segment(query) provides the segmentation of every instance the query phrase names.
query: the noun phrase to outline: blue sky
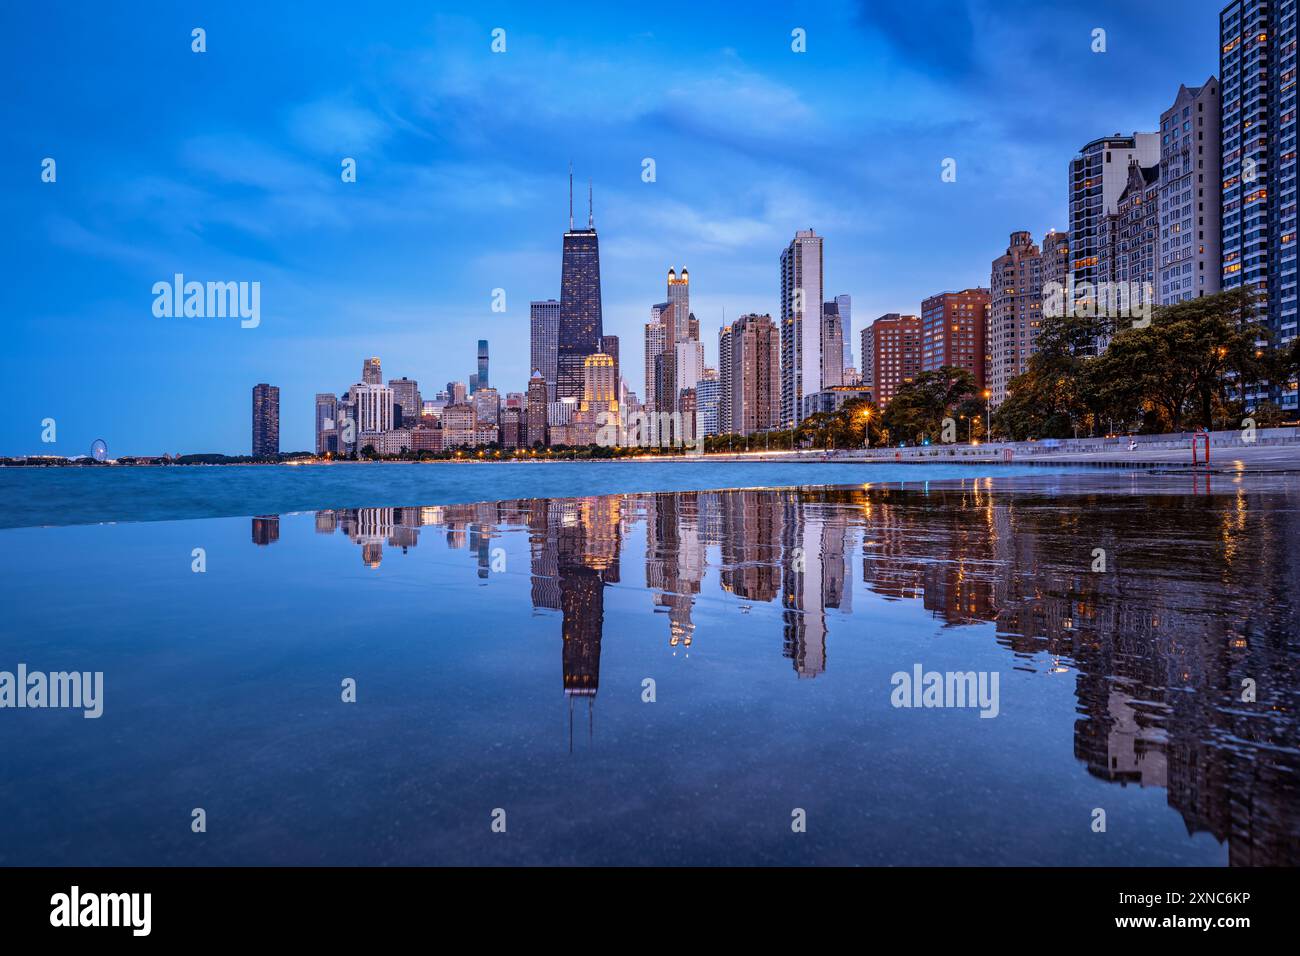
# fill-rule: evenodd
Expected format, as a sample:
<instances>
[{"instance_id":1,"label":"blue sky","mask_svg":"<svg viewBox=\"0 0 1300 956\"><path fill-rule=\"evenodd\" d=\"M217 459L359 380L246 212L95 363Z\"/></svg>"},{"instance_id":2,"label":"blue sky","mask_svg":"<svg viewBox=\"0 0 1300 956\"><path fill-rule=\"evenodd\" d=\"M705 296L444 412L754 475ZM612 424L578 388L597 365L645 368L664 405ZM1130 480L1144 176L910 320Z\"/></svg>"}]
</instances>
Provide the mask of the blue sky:
<instances>
[{"instance_id":1,"label":"blue sky","mask_svg":"<svg viewBox=\"0 0 1300 956\"><path fill-rule=\"evenodd\" d=\"M1177 16L1121 2L880 2L728 5L693 4L9 3L0 13L5 96L0 171L3 176L3 370L10 402L0 421L0 454L83 454L101 436L114 454L249 450L251 386L263 380L281 386L283 450L312 448L312 397L356 382L364 356L380 355L385 377L416 377L427 396L474 371L476 339L491 341L493 385L522 392L528 375L528 301L558 296L569 161L581 186L591 177L601 244L605 332L621 336L625 377L641 393L642 328L670 265L690 268L693 304L712 363L722 317L777 309L780 252L797 228L824 234L827 292L853 295L855 331L885 311L917 311L924 295L988 282L989 265L1014 229L1067 229L1066 166L1078 148L1097 135L1153 129L1182 82L1195 86L1217 70L1218 2L1183 2ZM243 330L236 319L155 318L151 287L179 272L194 280L261 282L261 325ZM342 158L357 159L357 183L340 181ZM41 444L43 418L56 419L58 442ZM191 52L192 28L207 30L207 53ZM807 53L791 52L791 30L807 30ZM642 158L655 158L657 182L641 182ZM506 289L507 312L491 312L492 289ZM957 182L941 182L941 162L957 159ZM41 182L43 158L56 159L57 182ZM506 30L506 53L491 52L491 30ZM1096 27L1106 29L1107 53L1090 51Z\"/></svg>"}]
</instances>

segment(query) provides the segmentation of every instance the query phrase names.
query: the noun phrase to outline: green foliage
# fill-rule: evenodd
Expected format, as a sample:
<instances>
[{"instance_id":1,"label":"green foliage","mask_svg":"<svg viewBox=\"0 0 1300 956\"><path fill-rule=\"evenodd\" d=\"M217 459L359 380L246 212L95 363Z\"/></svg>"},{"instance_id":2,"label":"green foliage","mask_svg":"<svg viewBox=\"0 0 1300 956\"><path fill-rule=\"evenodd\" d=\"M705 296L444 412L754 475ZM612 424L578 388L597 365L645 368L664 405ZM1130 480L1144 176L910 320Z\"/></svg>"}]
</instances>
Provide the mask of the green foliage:
<instances>
[{"instance_id":1,"label":"green foliage","mask_svg":"<svg viewBox=\"0 0 1300 956\"><path fill-rule=\"evenodd\" d=\"M1257 324L1258 296L1251 290L1235 289L1154 309L1149 326L1119 328L1101 356L1082 355L1093 331L1092 320L1063 317L1045 318L1038 342L1038 351L1029 359L1027 371L1010 382L1009 395L994 414L994 435L1017 440L1124 431L1176 431L1191 427L1213 427L1215 419L1244 411L1246 392L1253 384L1288 380L1288 354L1256 344L1267 340L1267 331Z\"/></svg>"},{"instance_id":2,"label":"green foliage","mask_svg":"<svg viewBox=\"0 0 1300 956\"><path fill-rule=\"evenodd\" d=\"M937 370L920 373L915 379L904 384L892 397L884 413L883 424L891 443L937 441L941 436L944 418L957 420L962 408L974 411L983 411L982 401L977 401L974 377L968 370L945 366Z\"/></svg>"}]
</instances>

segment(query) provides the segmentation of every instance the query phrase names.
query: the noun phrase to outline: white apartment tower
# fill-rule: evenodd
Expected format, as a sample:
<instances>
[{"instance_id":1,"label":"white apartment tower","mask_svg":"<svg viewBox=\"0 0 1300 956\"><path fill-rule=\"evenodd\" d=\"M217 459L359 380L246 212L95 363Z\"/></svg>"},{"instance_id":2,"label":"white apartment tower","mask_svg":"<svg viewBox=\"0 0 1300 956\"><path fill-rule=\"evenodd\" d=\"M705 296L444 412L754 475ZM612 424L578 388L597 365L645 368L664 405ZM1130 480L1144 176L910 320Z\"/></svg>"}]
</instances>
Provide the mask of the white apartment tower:
<instances>
[{"instance_id":1,"label":"white apartment tower","mask_svg":"<svg viewBox=\"0 0 1300 956\"><path fill-rule=\"evenodd\" d=\"M794 428L801 416L804 395L822 391L823 301L824 281L823 258L823 238L810 229L798 231L781 256L781 423L784 428Z\"/></svg>"}]
</instances>

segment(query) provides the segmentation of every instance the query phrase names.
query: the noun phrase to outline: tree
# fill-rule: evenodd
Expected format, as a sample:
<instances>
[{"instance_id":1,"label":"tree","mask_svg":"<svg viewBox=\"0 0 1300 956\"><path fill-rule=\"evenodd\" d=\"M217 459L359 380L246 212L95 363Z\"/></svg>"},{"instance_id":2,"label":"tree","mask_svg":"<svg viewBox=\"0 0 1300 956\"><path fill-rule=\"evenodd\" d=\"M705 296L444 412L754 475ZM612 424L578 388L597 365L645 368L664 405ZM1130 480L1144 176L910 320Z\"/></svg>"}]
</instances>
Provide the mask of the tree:
<instances>
[{"instance_id":1,"label":"tree","mask_svg":"<svg viewBox=\"0 0 1300 956\"><path fill-rule=\"evenodd\" d=\"M906 382L892 397L884 413L882 424L890 433L892 439L922 441L926 436L939 435L944 418L955 417L955 411L960 404L975 397L975 383L972 375L967 369L945 366L937 370L923 372L910 382Z\"/></svg>"}]
</instances>

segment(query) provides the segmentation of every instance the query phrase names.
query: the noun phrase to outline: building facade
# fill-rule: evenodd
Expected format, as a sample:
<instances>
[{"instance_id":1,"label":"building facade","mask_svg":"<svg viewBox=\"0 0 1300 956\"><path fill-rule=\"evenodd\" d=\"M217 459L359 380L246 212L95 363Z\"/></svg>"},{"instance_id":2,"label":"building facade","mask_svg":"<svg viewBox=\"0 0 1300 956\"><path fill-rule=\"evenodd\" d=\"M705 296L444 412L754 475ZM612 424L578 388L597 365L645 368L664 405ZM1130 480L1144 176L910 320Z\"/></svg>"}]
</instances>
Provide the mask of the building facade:
<instances>
[{"instance_id":1,"label":"building facade","mask_svg":"<svg viewBox=\"0 0 1300 956\"><path fill-rule=\"evenodd\" d=\"M1134 157L1128 165L1128 181L1116 204L1115 212L1106 214L1103 223L1103 239L1100 245L1098 272L1104 280L1117 284L1121 303L1126 301L1136 307L1143 303L1154 303L1158 269L1158 251L1160 243L1159 164L1145 167ZM1101 332L1097 346L1100 351L1109 340L1109 335L1118 330L1113 321L1097 326ZM1099 306L1104 309L1106 300L1098 296Z\"/></svg>"},{"instance_id":2,"label":"building facade","mask_svg":"<svg viewBox=\"0 0 1300 956\"><path fill-rule=\"evenodd\" d=\"M986 336L991 299L989 289L978 287L955 292L943 292L923 300L921 312L922 326L921 371L933 371L946 366L966 369L973 375L977 389L981 391L986 387Z\"/></svg>"},{"instance_id":3,"label":"building facade","mask_svg":"<svg viewBox=\"0 0 1300 956\"><path fill-rule=\"evenodd\" d=\"M422 403L417 382L405 377L398 379L393 379L388 382L388 386L392 392L395 405L400 412L400 422L397 421L399 413L395 413L395 424L407 428L411 428L418 424L422 411Z\"/></svg>"},{"instance_id":4,"label":"building facade","mask_svg":"<svg viewBox=\"0 0 1300 956\"><path fill-rule=\"evenodd\" d=\"M872 392L879 407L883 409L902 386L915 380L921 369L922 322L918 316L893 313L879 317L872 325L873 342L872 347L874 367Z\"/></svg>"},{"instance_id":5,"label":"building facade","mask_svg":"<svg viewBox=\"0 0 1300 956\"><path fill-rule=\"evenodd\" d=\"M481 425L497 426L499 424L500 400L497 389L480 385L479 389L474 393L470 400L475 409L476 421Z\"/></svg>"},{"instance_id":6,"label":"building facade","mask_svg":"<svg viewBox=\"0 0 1300 956\"><path fill-rule=\"evenodd\" d=\"M481 389L489 387L489 344L487 340L478 340L477 347L477 366L476 389Z\"/></svg>"},{"instance_id":7,"label":"building facade","mask_svg":"<svg viewBox=\"0 0 1300 956\"><path fill-rule=\"evenodd\" d=\"M992 261L990 279L990 304L986 330L986 387L990 393L990 402L994 407L1004 401L1010 381L1026 371L1028 361L1035 348L1043 317L1044 281L1044 258L1027 231L1012 232L1006 253ZM1054 253L1060 265L1061 246L1054 244ZM1069 275L1062 275L1062 290L1068 283Z\"/></svg>"},{"instance_id":8,"label":"building facade","mask_svg":"<svg viewBox=\"0 0 1300 956\"><path fill-rule=\"evenodd\" d=\"M717 370L705 368L695 387L697 420L697 432L701 435L715 435L719 433L719 403L720 383Z\"/></svg>"},{"instance_id":9,"label":"building facade","mask_svg":"<svg viewBox=\"0 0 1300 956\"><path fill-rule=\"evenodd\" d=\"M338 399L331 393L317 393L315 397L315 452L317 456L339 453L337 418Z\"/></svg>"},{"instance_id":10,"label":"building facade","mask_svg":"<svg viewBox=\"0 0 1300 956\"><path fill-rule=\"evenodd\" d=\"M666 326L661 322L653 319L646 323L644 333L644 353L645 375L644 383L645 397L644 401L647 409L654 410L657 406L659 369L666 344Z\"/></svg>"},{"instance_id":11,"label":"building facade","mask_svg":"<svg viewBox=\"0 0 1300 956\"><path fill-rule=\"evenodd\" d=\"M353 387L352 396L356 406L356 430L360 433L381 433L394 429L394 395L391 389L381 384L362 384Z\"/></svg>"},{"instance_id":12,"label":"building facade","mask_svg":"<svg viewBox=\"0 0 1300 956\"><path fill-rule=\"evenodd\" d=\"M280 390L277 386L262 383L254 386L252 393L252 456L260 458L279 455Z\"/></svg>"},{"instance_id":13,"label":"building facade","mask_svg":"<svg viewBox=\"0 0 1300 956\"><path fill-rule=\"evenodd\" d=\"M725 352L725 362L719 362L719 412L720 416L719 431L747 435L771 430L781 426L781 358L782 336L770 315L747 314L723 329L720 335L720 356Z\"/></svg>"},{"instance_id":14,"label":"building facade","mask_svg":"<svg viewBox=\"0 0 1300 956\"><path fill-rule=\"evenodd\" d=\"M539 371L535 371L529 383L527 394L527 407L524 440L527 447L545 446L547 442L547 410L549 402L549 385Z\"/></svg>"},{"instance_id":15,"label":"building facade","mask_svg":"<svg viewBox=\"0 0 1300 956\"><path fill-rule=\"evenodd\" d=\"M581 398L583 384L583 368L586 357L599 352L603 333L599 247L589 186L589 219L587 229L575 229L573 225L572 196L572 178L570 178L570 226L563 239L560 309L557 339L557 399Z\"/></svg>"},{"instance_id":16,"label":"building facade","mask_svg":"<svg viewBox=\"0 0 1300 956\"><path fill-rule=\"evenodd\" d=\"M1248 287L1262 295L1260 322L1268 328L1275 346L1287 346L1297 335L1296 70L1296 0L1234 0L1220 12L1221 148L1221 284L1224 289ZM1248 404L1271 399L1293 414L1297 408L1296 391L1288 382L1248 389Z\"/></svg>"},{"instance_id":17,"label":"building facade","mask_svg":"<svg viewBox=\"0 0 1300 956\"><path fill-rule=\"evenodd\" d=\"M822 389L843 385L845 337L845 330L839 311L839 300L831 300L823 303L821 348L823 353L822 364Z\"/></svg>"},{"instance_id":18,"label":"building facade","mask_svg":"<svg viewBox=\"0 0 1300 956\"><path fill-rule=\"evenodd\" d=\"M851 297L848 293L835 296L834 301L840 321L843 339L843 353L842 366L846 371L851 368L856 368L852 352L852 310Z\"/></svg>"},{"instance_id":19,"label":"building facade","mask_svg":"<svg viewBox=\"0 0 1300 956\"><path fill-rule=\"evenodd\" d=\"M1099 282L1112 281L1103 271L1103 251L1111 234L1110 216L1116 212L1120 197L1129 185L1129 163L1134 159L1144 169L1158 166L1160 155L1159 134L1154 132L1102 137L1087 144L1070 163L1068 193L1070 220L1071 273L1075 290L1073 301L1084 314L1096 309L1095 299L1088 291L1096 289ZM1097 336L1082 350L1084 354L1096 354L1104 345L1104 336Z\"/></svg>"},{"instance_id":20,"label":"building facade","mask_svg":"<svg viewBox=\"0 0 1300 956\"><path fill-rule=\"evenodd\" d=\"M531 301L530 306L530 372L539 371L550 389L548 401L555 400L557 377L557 357L560 304L556 299Z\"/></svg>"},{"instance_id":21,"label":"building facade","mask_svg":"<svg viewBox=\"0 0 1300 956\"><path fill-rule=\"evenodd\" d=\"M799 423L803 393L821 390L823 325L821 321L824 282L823 239L810 229L797 231L794 238L781 255L781 419L783 428L792 428Z\"/></svg>"},{"instance_id":22,"label":"building facade","mask_svg":"<svg viewBox=\"0 0 1300 956\"><path fill-rule=\"evenodd\" d=\"M874 335L871 325L865 325L861 331L860 336L860 369L859 384L870 389L874 384Z\"/></svg>"},{"instance_id":23,"label":"building facade","mask_svg":"<svg viewBox=\"0 0 1300 956\"><path fill-rule=\"evenodd\" d=\"M1219 118L1221 103L1218 80L1212 75L1200 87L1181 86L1173 103L1161 116L1161 154L1159 192L1160 242L1158 261L1158 303L1170 304L1217 292L1222 287L1220 224L1221 218L1222 162Z\"/></svg>"}]
</instances>

